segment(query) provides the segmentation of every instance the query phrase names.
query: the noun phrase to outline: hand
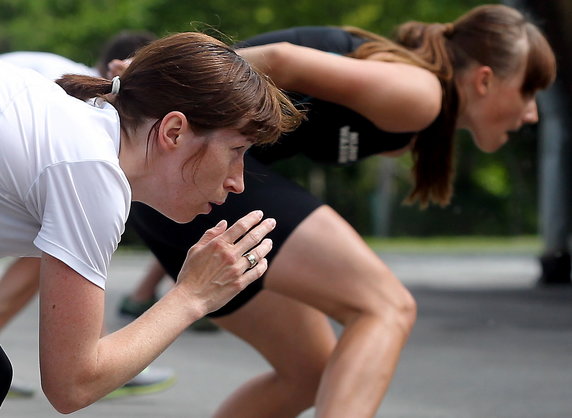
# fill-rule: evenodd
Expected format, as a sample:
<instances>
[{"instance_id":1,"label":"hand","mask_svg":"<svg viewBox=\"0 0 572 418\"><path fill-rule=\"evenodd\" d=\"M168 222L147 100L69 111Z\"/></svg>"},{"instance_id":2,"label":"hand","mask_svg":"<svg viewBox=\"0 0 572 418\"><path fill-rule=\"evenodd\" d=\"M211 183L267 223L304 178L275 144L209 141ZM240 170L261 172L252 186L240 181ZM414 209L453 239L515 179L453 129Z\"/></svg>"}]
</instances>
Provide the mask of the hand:
<instances>
[{"instance_id":1,"label":"hand","mask_svg":"<svg viewBox=\"0 0 572 418\"><path fill-rule=\"evenodd\" d=\"M116 76L122 76L124 72L128 67L131 63L132 59L118 60L120 59L114 59L108 63L107 79L111 79Z\"/></svg>"},{"instance_id":2,"label":"hand","mask_svg":"<svg viewBox=\"0 0 572 418\"><path fill-rule=\"evenodd\" d=\"M267 238L263 239L275 226L275 220L270 218L261 221L263 215L261 211L253 211L227 229L226 221L222 221L205 233L198 243L191 247L177 279L177 286L182 287L188 294L194 306L198 304L203 306L205 315L223 306L250 283L262 276L268 267L265 256L272 249L272 241ZM243 256L246 252L254 256L257 263L252 269L249 260Z\"/></svg>"}]
</instances>

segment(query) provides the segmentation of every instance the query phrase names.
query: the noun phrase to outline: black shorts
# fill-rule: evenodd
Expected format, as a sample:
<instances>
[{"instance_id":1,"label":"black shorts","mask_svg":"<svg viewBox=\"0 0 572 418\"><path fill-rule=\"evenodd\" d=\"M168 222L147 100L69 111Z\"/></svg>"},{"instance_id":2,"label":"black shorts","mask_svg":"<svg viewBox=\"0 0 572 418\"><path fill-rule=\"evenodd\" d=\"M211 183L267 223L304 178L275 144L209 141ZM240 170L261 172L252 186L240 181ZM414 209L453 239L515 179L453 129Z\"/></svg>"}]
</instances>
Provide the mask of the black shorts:
<instances>
[{"instance_id":1,"label":"black shorts","mask_svg":"<svg viewBox=\"0 0 572 418\"><path fill-rule=\"evenodd\" d=\"M13 373L12 366L8 358L0 345L0 404L1 406L9 390L11 384Z\"/></svg>"},{"instance_id":2,"label":"black shorts","mask_svg":"<svg viewBox=\"0 0 572 418\"><path fill-rule=\"evenodd\" d=\"M133 203L130 216L130 222L146 244L172 278L177 277L187 254L188 249L200 239L206 230L215 226L220 220L225 219L230 225L251 211L259 209L263 211L265 217L275 218L277 222L275 229L267 236L273 240L273 248L266 258L269 264L292 232L307 216L323 203L297 184L272 171L269 167L247 155L245 159L245 191L241 194L230 194L223 205L214 207L209 215L199 215L191 223L179 224L168 219L153 209L141 203ZM222 308L208 315L214 317L230 314L245 304L263 288L263 277L250 285Z\"/></svg>"}]
</instances>

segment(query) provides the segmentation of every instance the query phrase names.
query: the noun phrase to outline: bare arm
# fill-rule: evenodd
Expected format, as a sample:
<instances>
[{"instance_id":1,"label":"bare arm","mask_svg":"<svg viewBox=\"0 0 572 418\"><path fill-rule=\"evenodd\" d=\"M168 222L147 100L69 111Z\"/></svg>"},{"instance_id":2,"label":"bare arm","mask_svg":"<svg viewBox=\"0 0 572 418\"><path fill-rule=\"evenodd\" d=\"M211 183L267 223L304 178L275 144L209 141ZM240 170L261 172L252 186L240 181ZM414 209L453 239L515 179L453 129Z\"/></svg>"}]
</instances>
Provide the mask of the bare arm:
<instances>
[{"instance_id":1,"label":"bare arm","mask_svg":"<svg viewBox=\"0 0 572 418\"><path fill-rule=\"evenodd\" d=\"M240 49L236 51L253 65L268 75L282 89L298 92L346 106L361 114L381 129L394 132L418 131L428 126L435 118L440 111L442 90L439 82L435 75L424 69L412 65L371 60L353 59L287 43L277 43Z\"/></svg>"},{"instance_id":2,"label":"bare arm","mask_svg":"<svg viewBox=\"0 0 572 418\"><path fill-rule=\"evenodd\" d=\"M209 230L197 244L191 248L175 286L149 310L136 320L123 328L104 337L100 336L104 313L104 291L81 276L62 262L46 254L42 257L40 277L40 359L42 386L47 397L58 411L68 413L87 406L123 384L140 372L168 347L191 323L223 305L247 285L262 275L268 266L264 257L271 248L271 241L262 238L274 228L274 220L266 219L238 241L240 237L261 219L261 212L252 212L227 230L224 222ZM248 270L249 262L241 255L248 250L260 261L255 268Z\"/></svg>"}]
</instances>

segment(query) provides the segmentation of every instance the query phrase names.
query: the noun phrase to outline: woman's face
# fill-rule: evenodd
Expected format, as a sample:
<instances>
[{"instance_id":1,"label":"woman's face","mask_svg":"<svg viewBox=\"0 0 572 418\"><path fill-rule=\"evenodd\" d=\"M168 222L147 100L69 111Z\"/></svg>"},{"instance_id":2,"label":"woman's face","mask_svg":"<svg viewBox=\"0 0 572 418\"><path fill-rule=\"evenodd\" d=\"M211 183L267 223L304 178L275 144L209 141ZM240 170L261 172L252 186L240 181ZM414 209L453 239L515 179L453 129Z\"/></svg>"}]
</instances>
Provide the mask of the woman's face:
<instances>
[{"instance_id":1,"label":"woman's face","mask_svg":"<svg viewBox=\"0 0 572 418\"><path fill-rule=\"evenodd\" d=\"M190 129L178 138L176 150L165 153L156 160L160 164L154 164L155 177L153 181L157 193L149 204L168 217L179 223L189 222L199 214L206 214L211 211L213 205L219 205L224 203L229 193L241 193L244 189L243 175L244 163L244 154L251 144L244 135L240 134L237 129L217 129L204 136L196 135Z\"/></svg>"},{"instance_id":2,"label":"woman's face","mask_svg":"<svg viewBox=\"0 0 572 418\"><path fill-rule=\"evenodd\" d=\"M473 75L469 74L461 79L459 89L461 100L461 108L457 128L469 130L477 147L485 152L495 152L509 140L509 132L517 131L525 124L531 124L539 121L535 96L524 96L521 91L525 73L525 67L524 63L514 76L500 78L495 75L489 67L480 67L469 70Z\"/></svg>"}]
</instances>

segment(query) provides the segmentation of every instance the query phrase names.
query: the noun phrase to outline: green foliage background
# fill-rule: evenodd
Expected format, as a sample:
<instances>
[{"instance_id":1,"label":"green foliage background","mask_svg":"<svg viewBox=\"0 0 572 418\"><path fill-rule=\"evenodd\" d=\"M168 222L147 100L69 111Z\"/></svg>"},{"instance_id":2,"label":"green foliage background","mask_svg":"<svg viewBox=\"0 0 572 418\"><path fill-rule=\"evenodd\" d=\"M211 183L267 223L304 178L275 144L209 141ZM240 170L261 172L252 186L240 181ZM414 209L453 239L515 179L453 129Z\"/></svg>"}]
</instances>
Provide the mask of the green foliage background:
<instances>
[{"instance_id":1,"label":"green foliage background","mask_svg":"<svg viewBox=\"0 0 572 418\"><path fill-rule=\"evenodd\" d=\"M449 22L473 7L485 2L473 0L244 0L239 1L221 0L198 1L158 0L0 0L0 52L19 50L50 51L94 66L99 49L108 38L123 29L145 29L160 35L181 31L200 30L231 42L262 32L296 25L354 25L389 36L397 24L410 20ZM400 159L394 178L396 189L392 203L391 217L381 222L388 222L390 235L407 235L488 234L501 235L534 234L537 230L537 143L534 129L528 129L516 137L501 151L493 155L479 153L466 136L460 135L458 143L458 176L454 200L448 208L430 208L424 211L400 204L409 190L408 157ZM316 166L301 157L280 165L280 169L304 184L309 184L309 171L318 170L325 175L324 199L338 210L363 234L373 234L376 215L372 203L376 194L379 159L374 158L350 168Z\"/></svg>"}]
</instances>

